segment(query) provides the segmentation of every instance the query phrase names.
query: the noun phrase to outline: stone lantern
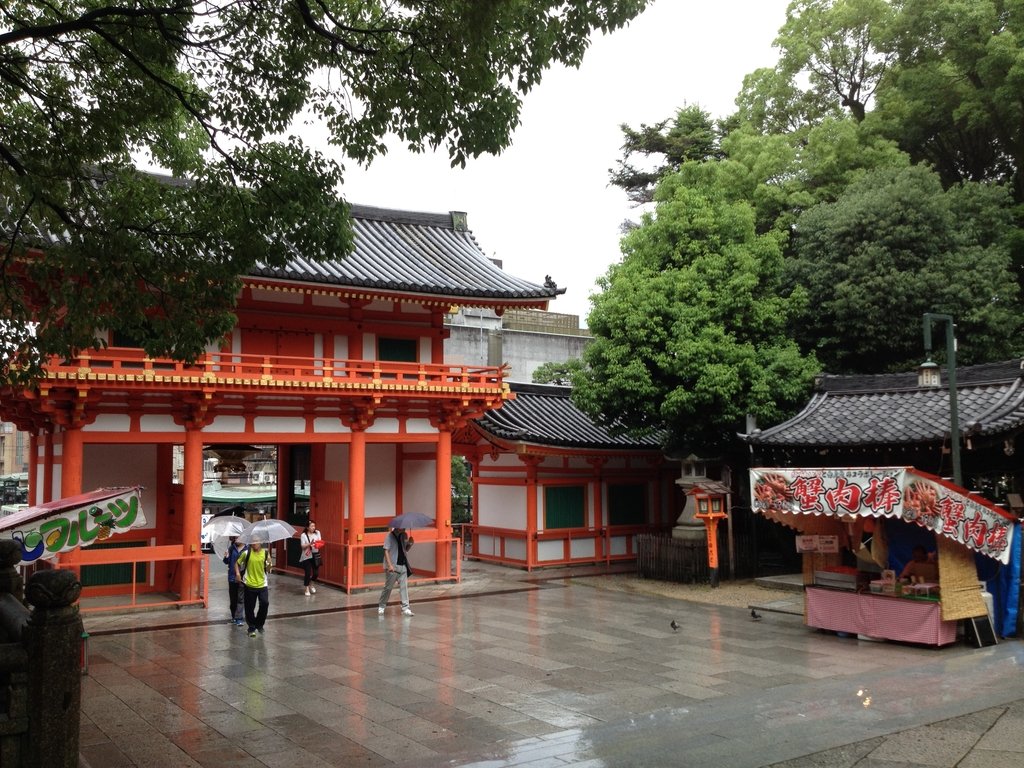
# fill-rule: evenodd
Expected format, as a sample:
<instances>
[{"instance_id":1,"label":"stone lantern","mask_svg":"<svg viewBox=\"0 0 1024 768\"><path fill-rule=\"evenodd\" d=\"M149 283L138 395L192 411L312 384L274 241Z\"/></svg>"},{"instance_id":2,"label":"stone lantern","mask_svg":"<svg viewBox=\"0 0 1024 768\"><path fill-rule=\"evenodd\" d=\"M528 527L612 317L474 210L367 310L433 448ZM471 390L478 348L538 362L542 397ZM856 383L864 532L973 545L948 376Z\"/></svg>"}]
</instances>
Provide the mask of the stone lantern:
<instances>
[{"instance_id":1,"label":"stone lantern","mask_svg":"<svg viewBox=\"0 0 1024 768\"><path fill-rule=\"evenodd\" d=\"M692 541L703 540L706 535L706 530L703 524L695 518L697 510L695 501L690 492L695 486L708 480L706 473L707 461L692 454L682 460L682 469L680 478L676 482L685 493L685 502L684 507L672 531L672 538Z\"/></svg>"}]
</instances>

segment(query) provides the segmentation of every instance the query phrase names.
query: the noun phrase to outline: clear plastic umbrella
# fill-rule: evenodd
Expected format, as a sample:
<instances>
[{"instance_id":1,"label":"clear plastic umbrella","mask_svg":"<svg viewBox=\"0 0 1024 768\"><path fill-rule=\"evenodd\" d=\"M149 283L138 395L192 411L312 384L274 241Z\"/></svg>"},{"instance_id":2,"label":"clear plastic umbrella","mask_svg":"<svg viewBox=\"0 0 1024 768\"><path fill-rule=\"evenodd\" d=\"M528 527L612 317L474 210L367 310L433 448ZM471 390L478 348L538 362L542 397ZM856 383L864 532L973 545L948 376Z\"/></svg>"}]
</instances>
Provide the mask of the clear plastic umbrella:
<instances>
[{"instance_id":1,"label":"clear plastic umbrella","mask_svg":"<svg viewBox=\"0 0 1024 768\"><path fill-rule=\"evenodd\" d=\"M409 512L392 518L388 523L389 528L413 529L420 528L429 528L434 527L435 523L434 519L420 512Z\"/></svg>"},{"instance_id":2,"label":"clear plastic umbrella","mask_svg":"<svg viewBox=\"0 0 1024 768\"><path fill-rule=\"evenodd\" d=\"M268 518L248 523L238 535L238 541L246 545L257 539L264 544L291 538L297 533L297 528L278 519Z\"/></svg>"},{"instance_id":3,"label":"clear plastic umbrella","mask_svg":"<svg viewBox=\"0 0 1024 768\"><path fill-rule=\"evenodd\" d=\"M247 521L243 518L228 516L222 517L215 517L203 527L202 533L209 535L213 541L222 537L226 538L235 535L239 535L247 525Z\"/></svg>"}]
</instances>

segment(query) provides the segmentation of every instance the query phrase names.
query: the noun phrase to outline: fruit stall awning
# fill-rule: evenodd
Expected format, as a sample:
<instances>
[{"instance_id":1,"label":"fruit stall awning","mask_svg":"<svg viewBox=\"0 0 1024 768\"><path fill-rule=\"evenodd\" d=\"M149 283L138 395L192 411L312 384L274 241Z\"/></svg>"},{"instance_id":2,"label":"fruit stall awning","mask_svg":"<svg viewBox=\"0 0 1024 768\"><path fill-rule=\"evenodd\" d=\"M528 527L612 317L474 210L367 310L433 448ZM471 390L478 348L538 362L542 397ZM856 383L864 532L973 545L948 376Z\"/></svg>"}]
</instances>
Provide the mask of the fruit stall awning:
<instances>
[{"instance_id":1,"label":"fruit stall awning","mask_svg":"<svg viewBox=\"0 0 1024 768\"><path fill-rule=\"evenodd\" d=\"M919 525L1005 564L1009 561L1014 516L985 499L940 478L910 467L857 467L853 468L755 468L750 470L752 510L782 522L785 516L817 516L852 521L859 517L894 518Z\"/></svg>"},{"instance_id":2,"label":"fruit stall awning","mask_svg":"<svg viewBox=\"0 0 1024 768\"><path fill-rule=\"evenodd\" d=\"M145 526L147 522L140 501L141 486L104 488L26 508L20 511L0 518L0 537L12 538L21 544L22 558L20 565L24 565L103 540L132 528Z\"/></svg>"}]
</instances>

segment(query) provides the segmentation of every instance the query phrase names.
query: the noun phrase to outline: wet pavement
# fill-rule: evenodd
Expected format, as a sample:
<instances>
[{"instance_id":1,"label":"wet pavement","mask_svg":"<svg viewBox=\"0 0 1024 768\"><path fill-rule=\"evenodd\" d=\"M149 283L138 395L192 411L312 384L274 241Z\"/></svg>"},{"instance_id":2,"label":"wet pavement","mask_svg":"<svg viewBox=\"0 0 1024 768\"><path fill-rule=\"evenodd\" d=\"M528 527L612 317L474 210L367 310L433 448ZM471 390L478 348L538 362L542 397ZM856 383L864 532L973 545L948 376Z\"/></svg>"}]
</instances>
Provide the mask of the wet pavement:
<instances>
[{"instance_id":1,"label":"wet pavement","mask_svg":"<svg viewBox=\"0 0 1024 768\"><path fill-rule=\"evenodd\" d=\"M595 568L525 572L468 562L462 584L412 587L413 618L402 617L395 603L379 618L375 593L346 595L326 586L307 599L297 578L273 575L267 633L253 638L227 621L226 594L216 567L210 608L154 611L127 615L84 614L89 640L89 674L82 679L81 764L95 768L122 766L303 766L590 768L628 766L750 766L894 768L908 766L1016 767L1024 763L1024 643L1012 639L982 650L960 644L941 649L861 641L807 629L799 616L773 611L755 623L746 609L719 607L600 589Z\"/></svg>"}]
</instances>

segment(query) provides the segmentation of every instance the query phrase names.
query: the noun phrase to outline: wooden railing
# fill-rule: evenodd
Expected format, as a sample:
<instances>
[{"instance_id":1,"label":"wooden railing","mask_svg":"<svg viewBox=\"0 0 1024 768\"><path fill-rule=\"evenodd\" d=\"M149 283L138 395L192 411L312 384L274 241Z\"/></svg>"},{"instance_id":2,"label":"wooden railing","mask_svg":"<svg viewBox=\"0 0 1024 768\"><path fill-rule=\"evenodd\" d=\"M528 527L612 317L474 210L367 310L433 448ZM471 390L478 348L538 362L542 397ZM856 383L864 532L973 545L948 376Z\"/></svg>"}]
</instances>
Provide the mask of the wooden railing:
<instances>
[{"instance_id":1,"label":"wooden railing","mask_svg":"<svg viewBox=\"0 0 1024 768\"><path fill-rule=\"evenodd\" d=\"M409 584L419 584L461 582L462 540L458 538L442 538L438 539L418 539L418 546L440 545L435 551L445 548L451 561L451 573L438 576L419 569L413 561L409 561L415 572L409 580ZM365 565L360 569L345 567L345 591L351 594L353 591L384 588L385 576L382 570L372 570L368 575ZM381 543L365 542L356 544L343 544L342 547L347 564L363 563L366 548L381 548ZM357 570L362 572L361 578L356 576Z\"/></svg>"},{"instance_id":2,"label":"wooden railing","mask_svg":"<svg viewBox=\"0 0 1024 768\"><path fill-rule=\"evenodd\" d=\"M439 388L501 390L506 370L502 367L478 367L368 360L353 360L318 357L240 354L225 352L208 353L192 364L163 358L150 358L139 350L108 349L84 352L76 358L51 360L46 367L48 379L86 378L112 381L143 379L188 383L211 381L257 385L266 383L327 386L332 384L357 388Z\"/></svg>"},{"instance_id":3,"label":"wooden railing","mask_svg":"<svg viewBox=\"0 0 1024 768\"><path fill-rule=\"evenodd\" d=\"M208 559L205 554L182 555L182 545L164 545L157 546L116 549L79 549L73 553L74 557L54 564L54 568L69 569L92 565L131 565L130 594L113 596L110 600L105 599L92 601L80 605L81 612L117 611L142 607L181 607L191 605L207 606L209 593L209 574L206 564ZM195 564L200 575L199 593L193 597L172 596L147 591L145 599L140 601L135 578L136 567L140 562L151 565L157 562L176 562L183 566L189 563Z\"/></svg>"}]
</instances>

